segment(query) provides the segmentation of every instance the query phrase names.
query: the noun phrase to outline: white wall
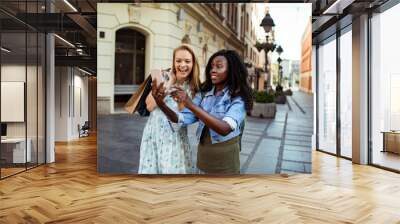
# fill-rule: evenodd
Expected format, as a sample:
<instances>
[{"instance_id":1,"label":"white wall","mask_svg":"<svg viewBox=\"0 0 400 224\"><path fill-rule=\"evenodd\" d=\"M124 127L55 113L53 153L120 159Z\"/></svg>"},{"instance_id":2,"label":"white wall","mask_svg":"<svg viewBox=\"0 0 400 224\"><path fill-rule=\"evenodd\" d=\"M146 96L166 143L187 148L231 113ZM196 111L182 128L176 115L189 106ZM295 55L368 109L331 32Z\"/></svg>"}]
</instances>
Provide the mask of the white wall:
<instances>
[{"instance_id":1,"label":"white wall","mask_svg":"<svg viewBox=\"0 0 400 224\"><path fill-rule=\"evenodd\" d=\"M44 127L45 123L43 109L44 111L44 94L43 81L44 75L42 72L42 68L35 66L15 63L13 64L3 64L1 67L1 80L7 82L24 82L26 86L26 107L24 101L20 113L25 114L26 111L26 120L19 122L7 122L7 137L14 138L12 137L24 138L25 134L30 141L29 141L32 154L32 161L36 163L37 153L39 153L39 163L44 163L44 133L45 135ZM17 111L6 111L13 108L1 108L2 112L15 113ZM25 93L24 90L20 90L21 95ZM8 96L2 95L2 98Z\"/></svg>"},{"instance_id":2,"label":"white wall","mask_svg":"<svg viewBox=\"0 0 400 224\"><path fill-rule=\"evenodd\" d=\"M25 75L26 77L26 70L27 68L29 74L33 69L32 66L25 67L25 63L24 65L15 64L1 65L1 81L11 81L26 82ZM7 136L10 137L25 137L25 129L26 123L24 122L7 122ZM33 95L33 93L29 94L28 92L28 97ZM1 108L1 110L7 110L7 108Z\"/></svg>"},{"instance_id":3,"label":"white wall","mask_svg":"<svg viewBox=\"0 0 400 224\"><path fill-rule=\"evenodd\" d=\"M56 126L55 141L67 141L79 138L78 137L78 124L83 125L84 122L88 120L88 78L81 72L75 68L69 67L56 67L56 80L55 87L56 85L55 98L55 114ZM78 111L81 104L82 114Z\"/></svg>"},{"instance_id":4,"label":"white wall","mask_svg":"<svg viewBox=\"0 0 400 224\"><path fill-rule=\"evenodd\" d=\"M74 87L73 96L70 98L74 100L74 102L71 102L71 106L74 105L72 109L72 112L71 117L72 115L71 124L71 130L70 134L75 140L75 138L79 138L78 127L78 123L81 127L83 125L85 121L88 121L88 77L86 76L81 76L82 73L75 69L74 72L74 84L73 82ZM79 72L78 74L76 73Z\"/></svg>"},{"instance_id":5,"label":"white wall","mask_svg":"<svg viewBox=\"0 0 400 224\"><path fill-rule=\"evenodd\" d=\"M69 105L68 100L69 100L68 91L70 81L69 80L68 71L68 67L56 67L55 70L55 141L68 141L68 119L69 115L68 109Z\"/></svg>"}]
</instances>

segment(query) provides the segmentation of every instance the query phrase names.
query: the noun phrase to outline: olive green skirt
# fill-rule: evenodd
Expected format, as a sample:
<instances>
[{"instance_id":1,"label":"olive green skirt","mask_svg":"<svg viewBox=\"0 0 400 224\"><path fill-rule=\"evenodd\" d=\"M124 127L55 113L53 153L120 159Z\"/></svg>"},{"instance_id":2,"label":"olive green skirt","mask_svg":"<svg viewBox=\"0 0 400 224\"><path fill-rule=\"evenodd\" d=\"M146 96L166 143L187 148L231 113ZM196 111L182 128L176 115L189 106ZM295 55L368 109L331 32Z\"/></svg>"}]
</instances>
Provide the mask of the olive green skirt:
<instances>
[{"instance_id":1,"label":"olive green skirt","mask_svg":"<svg viewBox=\"0 0 400 224\"><path fill-rule=\"evenodd\" d=\"M224 142L213 144L211 143L211 139L209 129L206 127L204 127L200 142L198 147L197 160L197 167L203 172L210 174L240 174L240 162L239 155L240 151L239 140L239 136Z\"/></svg>"}]
</instances>

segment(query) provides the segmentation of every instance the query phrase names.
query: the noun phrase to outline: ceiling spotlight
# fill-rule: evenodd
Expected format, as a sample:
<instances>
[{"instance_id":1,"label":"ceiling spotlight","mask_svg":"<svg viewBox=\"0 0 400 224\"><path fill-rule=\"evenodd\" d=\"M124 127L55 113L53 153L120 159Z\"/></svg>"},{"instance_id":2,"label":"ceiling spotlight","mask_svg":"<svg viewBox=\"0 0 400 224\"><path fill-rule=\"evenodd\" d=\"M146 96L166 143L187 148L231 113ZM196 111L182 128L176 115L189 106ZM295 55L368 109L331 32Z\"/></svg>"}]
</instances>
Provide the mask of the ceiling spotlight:
<instances>
[{"instance_id":1,"label":"ceiling spotlight","mask_svg":"<svg viewBox=\"0 0 400 224\"><path fill-rule=\"evenodd\" d=\"M322 14L326 15L333 14L342 14L344 9L353 3L356 0L337 0L327 8Z\"/></svg>"},{"instance_id":2,"label":"ceiling spotlight","mask_svg":"<svg viewBox=\"0 0 400 224\"><path fill-rule=\"evenodd\" d=\"M74 45L70 42L60 36L56 34L53 35L62 41L66 44L74 48L75 48L75 45Z\"/></svg>"},{"instance_id":3,"label":"ceiling spotlight","mask_svg":"<svg viewBox=\"0 0 400 224\"><path fill-rule=\"evenodd\" d=\"M12 51L4 47L1 47L1 51L3 51L7 53L10 53Z\"/></svg>"},{"instance_id":4,"label":"ceiling spotlight","mask_svg":"<svg viewBox=\"0 0 400 224\"><path fill-rule=\"evenodd\" d=\"M92 75L92 74L85 70L78 67L78 71L79 70L84 73L90 76Z\"/></svg>"},{"instance_id":5,"label":"ceiling spotlight","mask_svg":"<svg viewBox=\"0 0 400 224\"><path fill-rule=\"evenodd\" d=\"M69 2L67 1L69 0L64 0L64 1L74 12L78 12L78 10Z\"/></svg>"}]
</instances>

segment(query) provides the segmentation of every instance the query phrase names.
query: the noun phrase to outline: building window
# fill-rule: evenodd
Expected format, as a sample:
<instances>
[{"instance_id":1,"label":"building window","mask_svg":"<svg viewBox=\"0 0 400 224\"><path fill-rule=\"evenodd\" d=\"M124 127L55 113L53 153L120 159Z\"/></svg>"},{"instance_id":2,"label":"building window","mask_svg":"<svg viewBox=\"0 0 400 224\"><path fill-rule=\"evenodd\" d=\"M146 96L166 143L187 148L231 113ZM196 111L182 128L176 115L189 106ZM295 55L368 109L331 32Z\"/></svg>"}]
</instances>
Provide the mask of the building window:
<instances>
[{"instance_id":1,"label":"building window","mask_svg":"<svg viewBox=\"0 0 400 224\"><path fill-rule=\"evenodd\" d=\"M145 65L145 55L146 37L141 33L136 30L129 28L123 28L116 31L115 55L114 94L114 109L118 110L129 100L131 93L135 91L144 80L145 75L144 71Z\"/></svg>"},{"instance_id":2,"label":"building window","mask_svg":"<svg viewBox=\"0 0 400 224\"><path fill-rule=\"evenodd\" d=\"M245 4L242 5L241 14L241 21L240 19L241 29L240 34L241 38L244 38L245 28Z\"/></svg>"},{"instance_id":3,"label":"building window","mask_svg":"<svg viewBox=\"0 0 400 224\"><path fill-rule=\"evenodd\" d=\"M245 22L245 29L246 33L248 33L249 25L249 15L246 11Z\"/></svg>"},{"instance_id":4,"label":"building window","mask_svg":"<svg viewBox=\"0 0 400 224\"><path fill-rule=\"evenodd\" d=\"M331 153L336 154L336 135L337 131L336 124L336 95L337 97L336 87L336 36L333 36L329 42L321 44L318 49L318 62L319 67L318 72L318 91L317 89L319 95L318 100L318 133L318 137L319 149Z\"/></svg>"},{"instance_id":5,"label":"building window","mask_svg":"<svg viewBox=\"0 0 400 224\"><path fill-rule=\"evenodd\" d=\"M340 119L341 124L340 126L341 140L340 155L350 158L352 157L352 93L352 34L351 30L343 34L340 38Z\"/></svg>"},{"instance_id":6,"label":"building window","mask_svg":"<svg viewBox=\"0 0 400 224\"><path fill-rule=\"evenodd\" d=\"M400 33L393 29L400 20L400 3L379 14L374 15L371 20L372 39L371 60L371 65L372 69L371 76L371 98L370 102L372 111L370 111L372 124L370 125L372 137L372 163L378 165L393 169L400 171L400 141L400 134L391 133L391 131L400 131L400 100L397 98L400 94L400 68L398 65L398 54L400 47L398 41L400 37ZM385 140L382 132L390 132L385 135Z\"/></svg>"},{"instance_id":7,"label":"building window","mask_svg":"<svg viewBox=\"0 0 400 224\"><path fill-rule=\"evenodd\" d=\"M237 4L234 4L233 7L233 23L234 29L237 33L238 30L237 29L237 20L238 16L237 9Z\"/></svg>"},{"instance_id":8,"label":"building window","mask_svg":"<svg viewBox=\"0 0 400 224\"><path fill-rule=\"evenodd\" d=\"M12 18L0 13L3 20L9 21L1 24L0 33L0 44L1 48L0 53L0 73L1 95L0 99L1 125L1 136L10 140L14 143L0 144L0 179L37 166L46 162L45 159L46 150L45 145L46 136L45 132L46 110L45 104L46 62L46 38L45 34L35 29L24 26ZM25 12L32 13L40 13L40 3L36 1L29 4L33 7L27 8L27 3L22 1L18 3L20 10L15 10L23 16Z\"/></svg>"},{"instance_id":9,"label":"building window","mask_svg":"<svg viewBox=\"0 0 400 224\"><path fill-rule=\"evenodd\" d=\"M145 54L144 56L145 48L145 36L139 32L135 30L128 28L123 28L116 32L115 62L115 85L137 85L141 84L144 80L144 62Z\"/></svg>"}]
</instances>

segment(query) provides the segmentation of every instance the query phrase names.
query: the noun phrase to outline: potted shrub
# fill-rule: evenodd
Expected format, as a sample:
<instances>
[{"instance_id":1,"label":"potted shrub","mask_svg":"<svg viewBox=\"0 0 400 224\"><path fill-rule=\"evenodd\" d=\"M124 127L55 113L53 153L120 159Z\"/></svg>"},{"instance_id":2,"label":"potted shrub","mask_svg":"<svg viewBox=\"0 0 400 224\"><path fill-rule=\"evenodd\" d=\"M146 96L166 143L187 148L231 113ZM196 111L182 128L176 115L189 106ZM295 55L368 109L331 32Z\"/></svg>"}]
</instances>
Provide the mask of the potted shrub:
<instances>
[{"instance_id":1,"label":"potted shrub","mask_svg":"<svg viewBox=\"0 0 400 224\"><path fill-rule=\"evenodd\" d=\"M274 118L276 113L275 95L270 93L268 93L265 91L255 91L254 96L255 101L253 107L253 111L252 109L251 115L263 118Z\"/></svg>"}]
</instances>

